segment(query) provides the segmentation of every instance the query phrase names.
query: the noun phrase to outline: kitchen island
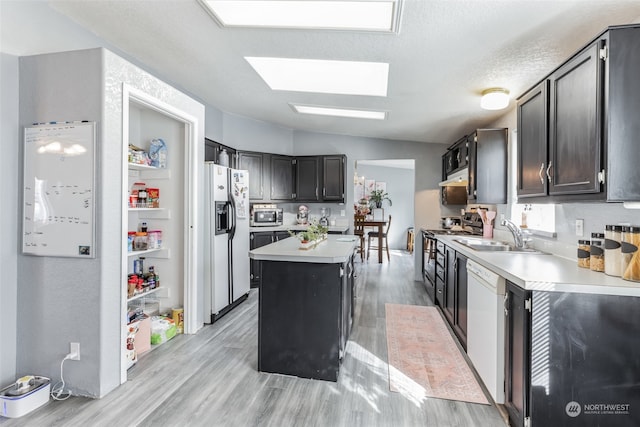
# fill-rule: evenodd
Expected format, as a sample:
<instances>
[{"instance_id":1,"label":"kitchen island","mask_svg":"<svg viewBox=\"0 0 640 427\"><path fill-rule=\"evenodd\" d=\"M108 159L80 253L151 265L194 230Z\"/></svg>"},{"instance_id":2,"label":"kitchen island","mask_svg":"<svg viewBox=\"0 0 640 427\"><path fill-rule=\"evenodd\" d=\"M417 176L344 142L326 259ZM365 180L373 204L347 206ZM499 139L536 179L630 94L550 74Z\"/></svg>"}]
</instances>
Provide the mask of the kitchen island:
<instances>
[{"instance_id":1,"label":"kitchen island","mask_svg":"<svg viewBox=\"0 0 640 427\"><path fill-rule=\"evenodd\" d=\"M300 241L294 236L250 251L250 258L259 262L260 275L258 337L258 371L284 374L307 378L337 381L340 366L353 319L353 254L359 238L349 235L331 235L312 249L301 249Z\"/></svg>"}]
</instances>

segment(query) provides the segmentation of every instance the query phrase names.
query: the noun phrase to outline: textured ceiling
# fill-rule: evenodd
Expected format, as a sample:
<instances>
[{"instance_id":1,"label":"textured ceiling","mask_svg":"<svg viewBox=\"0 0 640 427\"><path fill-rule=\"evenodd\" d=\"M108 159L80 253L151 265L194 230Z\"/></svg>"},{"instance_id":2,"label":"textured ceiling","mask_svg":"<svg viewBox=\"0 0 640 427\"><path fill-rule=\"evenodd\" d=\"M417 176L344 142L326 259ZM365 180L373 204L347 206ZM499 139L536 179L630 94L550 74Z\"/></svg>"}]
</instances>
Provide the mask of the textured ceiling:
<instances>
[{"instance_id":1,"label":"textured ceiling","mask_svg":"<svg viewBox=\"0 0 640 427\"><path fill-rule=\"evenodd\" d=\"M142 63L155 74L172 82L220 110L293 129L401 140L448 143L477 127L486 126L505 112L485 112L478 106L482 89L497 86L508 88L512 95L510 110L516 105L513 100L608 26L640 21L640 1L519 1L404 0L399 33L393 34L292 30L220 28L195 0L130 1L40 1L42 8L68 18ZM350 96L271 91L245 60L243 56L265 56L390 62L390 79L387 97ZM39 27L35 17L28 23L12 22L13 30L25 34L21 40L8 40L6 28L2 33L3 51L15 50L13 54L30 54L64 36L65 28L50 28L43 22ZM293 102L303 104L384 110L389 112L386 121L309 116L294 113L288 104ZM63 42L74 48L72 32ZM3 11L10 10L9 1L1 0Z\"/></svg>"}]
</instances>

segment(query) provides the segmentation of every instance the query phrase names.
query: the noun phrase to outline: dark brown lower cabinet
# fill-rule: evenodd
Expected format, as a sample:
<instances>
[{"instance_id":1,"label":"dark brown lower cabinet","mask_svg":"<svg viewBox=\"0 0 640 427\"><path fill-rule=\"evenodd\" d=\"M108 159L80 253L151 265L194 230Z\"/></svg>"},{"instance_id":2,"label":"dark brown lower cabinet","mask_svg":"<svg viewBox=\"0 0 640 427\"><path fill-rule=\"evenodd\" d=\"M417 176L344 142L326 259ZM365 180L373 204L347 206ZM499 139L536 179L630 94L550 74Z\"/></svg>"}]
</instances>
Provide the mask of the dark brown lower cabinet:
<instances>
[{"instance_id":1,"label":"dark brown lower cabinet","mask_svg":"<svg viewBox=\"0 0 640 427\"><path fill-rule=\"evenodd\" d=\"M446 267L444 281L444 302L441 306L446 319L458 338L462 346L466 349L467 324L467 277L466 264L467 258L450 247L445 246L445 263Z\"/></svg>"},{"instance_id":2,"label":"dark brown lower cabinet","mask_svg":"<svg viewBox=\"0 0 640 427\"><path fill-rule=\"evenodd\" d=\"M604 426L629 427L640 425L640 344L637 338L640 333L640 297L581 293L526 291L512 283L507 282L506 292L505 345L505 404L511 426L597 427Z\"/></svg>"},{"instance_id":3,"label":"dark brown lower cabinet","mask_svg":"<svg viewBox=\"0 0 640 427\"><path fill-rule=\"evenodd\" d=\"M506 348L505 361L505 407L508 413L510 425L521 427L525 425L525 418L528 414L529 402L528 392L530 388L529 379L530 364L529 360L531 316L525 307L525 301L530 300L530 293L507 281L506 285L505 316L505 344Z\"/></svg>"}]
</instances>

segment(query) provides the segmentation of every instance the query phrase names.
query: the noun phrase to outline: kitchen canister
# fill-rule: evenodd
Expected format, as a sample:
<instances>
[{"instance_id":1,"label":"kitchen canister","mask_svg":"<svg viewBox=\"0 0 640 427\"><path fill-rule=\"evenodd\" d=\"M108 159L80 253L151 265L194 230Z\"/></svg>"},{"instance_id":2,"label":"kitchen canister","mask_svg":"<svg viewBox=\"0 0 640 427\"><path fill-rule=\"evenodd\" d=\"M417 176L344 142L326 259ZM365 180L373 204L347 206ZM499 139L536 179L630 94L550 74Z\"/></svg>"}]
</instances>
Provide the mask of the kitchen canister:
<instances>
[{"instance_id":1,"label":"kitchen canister","mask_svg":"<svg viewBox=\"0 0 640 427\"><path fill-rule=\"evenodd\" d=\"M621 256L621 264L622 278L626 280L636 281L640 281L640 251L637 250L640 246L640 226L624 226L622 231Z\"/></svg>"},{"instance_id":2,"label":"kitchen canister","mask_svg":"<svg viewBox=\"0 0 640 427\"><path fill-rule=\"evenodd\" d=\"M605 262L605 256L603 244L604 242L604 233L591 233L590 260L590 269L593 271L604 272Z\"/></svg>"},{"instance_id":3,"label":"kitchen canister","mask_svg":"<svg viewBox=\"0 0 640 427\"><path fill-rule=\"evenodd\" d=\"M604 243L605 255L605 274L618 277L622 276L621 261L622 254L621 251L621 241L622 225L605 225L605 239Z\"/></svg>"},{"instance_id":4,"label":"kitchen canister","mask_svg":"<svg viewBox=\"0 0 640 427\"><path fill-rule=\"evenodd\" d=\"M590 268L590 244L591 244L590 240L578 240L577 257L577 262L579 267L586 268Z\"/></svg>"}]
</instances>

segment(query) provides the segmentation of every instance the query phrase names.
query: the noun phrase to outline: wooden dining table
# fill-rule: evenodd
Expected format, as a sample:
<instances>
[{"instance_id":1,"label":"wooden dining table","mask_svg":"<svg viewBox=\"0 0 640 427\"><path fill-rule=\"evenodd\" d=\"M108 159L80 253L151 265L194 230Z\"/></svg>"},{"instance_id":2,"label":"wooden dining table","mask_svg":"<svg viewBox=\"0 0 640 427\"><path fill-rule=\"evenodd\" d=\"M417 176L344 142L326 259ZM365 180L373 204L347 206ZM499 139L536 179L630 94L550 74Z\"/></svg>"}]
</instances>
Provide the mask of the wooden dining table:
<instances>
[{"instance_id":1,"label":"wooden dining table","mask_svg":"<svg viewBox=\"0 0 640 427\"><path fill-rule=\"evenodd\" d=\"M383 256L382 251L382 247L384 227L388 222L385 220L379 220L365 219L363 226L366 227L377 227L378 231L378 263L382 263Z\"/></svg>"}]
</instances>

